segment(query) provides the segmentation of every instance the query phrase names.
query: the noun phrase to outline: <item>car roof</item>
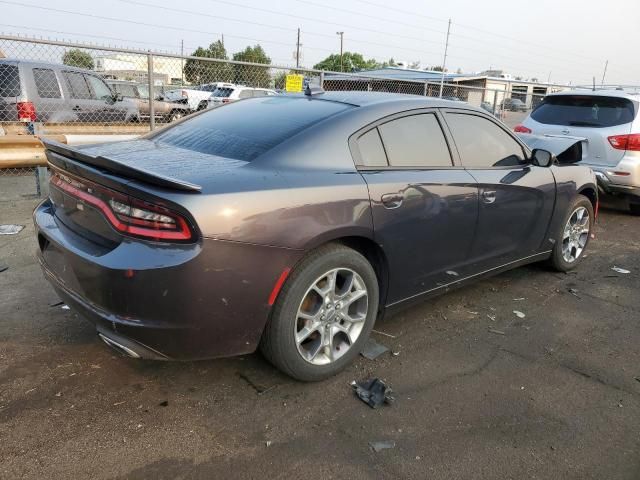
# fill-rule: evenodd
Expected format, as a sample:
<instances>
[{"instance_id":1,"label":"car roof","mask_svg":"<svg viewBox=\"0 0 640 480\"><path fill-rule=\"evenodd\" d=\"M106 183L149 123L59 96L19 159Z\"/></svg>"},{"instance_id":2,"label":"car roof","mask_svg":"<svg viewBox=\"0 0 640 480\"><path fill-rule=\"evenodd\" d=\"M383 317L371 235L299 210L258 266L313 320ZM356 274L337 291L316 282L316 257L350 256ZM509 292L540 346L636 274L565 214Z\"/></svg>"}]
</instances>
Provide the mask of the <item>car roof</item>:
<instances>
[{"instance_id":1,"label":"car roof","mask_svg":"<svg viewBox=\"0 0 640 480\"><path fill-rule=\"evenodd\" d=\"M21 64L30 66L35 67L42 67L55 68L67 70L72 71L77 71L87 73L91 73L101 75L101 73L93 70L85 69L63 64L59 63L40 61L19 59L15 58L0 58L0 63Z\"/></svg>"},{"instance_id":2,"label":"car roof","mask_svg":"<svg viewBox=\"0 0 640 480\"><path fill-rule=\"evenodd\" d=\"M547 95L548 97L555 96L601 96L623 98L636 101L640 100L637 94L632 94L623 90L606 89L598 90L578 89L573 90L568 90L559 92L551 93Z\"/></svg>"},{"instance_id":3,"label":"car roof","mask_svg":"<svg viewBox=\"0 0 640 480\"><path fill-rule=\"evenodd\" d=\"M363 107L371 105L376 105L398 103L414 103L416 108L422 108L439 107L444 108L448 107L457 108L467 107L470 109L477 110L464 102L446 100L435 97L430 97L418 95L382 92L344 91L326 91L306 98L343 103L359 107ZM289 95L301 96L305 94L290 94Z\"/></svg>"}]
</instances>

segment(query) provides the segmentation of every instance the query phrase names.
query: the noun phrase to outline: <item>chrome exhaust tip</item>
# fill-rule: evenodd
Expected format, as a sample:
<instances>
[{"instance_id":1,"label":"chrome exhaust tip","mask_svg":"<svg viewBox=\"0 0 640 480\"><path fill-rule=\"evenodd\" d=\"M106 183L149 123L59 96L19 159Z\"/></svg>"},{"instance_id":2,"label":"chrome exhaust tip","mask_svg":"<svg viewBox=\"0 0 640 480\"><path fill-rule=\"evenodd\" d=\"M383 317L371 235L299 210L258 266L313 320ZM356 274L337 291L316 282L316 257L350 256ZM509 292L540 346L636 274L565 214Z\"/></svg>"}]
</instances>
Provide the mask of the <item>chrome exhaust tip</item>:
<instances>
[{"instance_id":1,"label":"chrome exhaust tip","mask_svg":"<svg viewBox=\"0 0 640 480\"><path fill-rule=\"evenodd\" d=\"M121 344L99 332L98 335L105 344L122 354L131 358L135 358L138 359L142 356L130 348Z\"/></svg>"}]
</instances>

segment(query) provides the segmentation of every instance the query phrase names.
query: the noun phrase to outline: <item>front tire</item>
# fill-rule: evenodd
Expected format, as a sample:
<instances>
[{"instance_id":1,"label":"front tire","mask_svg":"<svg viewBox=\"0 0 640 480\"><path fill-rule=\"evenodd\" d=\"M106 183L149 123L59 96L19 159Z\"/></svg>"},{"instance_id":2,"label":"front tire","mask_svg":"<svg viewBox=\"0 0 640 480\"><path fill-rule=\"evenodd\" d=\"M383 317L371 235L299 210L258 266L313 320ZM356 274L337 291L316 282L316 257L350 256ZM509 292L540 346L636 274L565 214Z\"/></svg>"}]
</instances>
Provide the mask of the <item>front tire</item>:
<instances>
[{"instance_id":1,"label":"front tire","mask_svg":"<svg viewBox=\"0 0 640 480\"><path fill-rule=\"evenodd\" d=\"M329 244L311 253L298 265L289 277L279 295L261 340L260 348L264 356L281 371L294 378L303 381L319 381L332 376L345 368L360 352L374 325L378 309L379 297L378 281L373 268L366 258L354 250L339 244Z\"/></svg>"},{"instance_id":2,"label":"front tire","mask_svg":"<svg viewBox=\"0 0 640 480\"><path fill-rule=\"evenodd\" d=\"M582 258L590 239L594 220L593 206L588 198L578 193L570 204L559 232L555 235L555 243L550 261L552 267L558 271L565 272L572 270L581 262Z\"/></svg>"}]
</instances>

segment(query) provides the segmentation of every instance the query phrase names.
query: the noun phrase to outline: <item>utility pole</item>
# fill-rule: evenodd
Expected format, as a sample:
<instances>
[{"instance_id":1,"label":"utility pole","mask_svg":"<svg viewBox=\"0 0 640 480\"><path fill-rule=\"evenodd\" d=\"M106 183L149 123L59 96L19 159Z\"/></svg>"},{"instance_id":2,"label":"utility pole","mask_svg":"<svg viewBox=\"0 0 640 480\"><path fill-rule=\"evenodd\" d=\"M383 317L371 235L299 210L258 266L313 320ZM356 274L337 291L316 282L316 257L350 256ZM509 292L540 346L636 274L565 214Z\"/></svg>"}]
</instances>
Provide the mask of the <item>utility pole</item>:
<instances>
[{"instance_id":1,"label":"utility pole","mask_svg":"<svg viewBox=\"0 0 640 480\"><path fill-rule=\"evenodd\" d=\"M297 34L296 53L296 68L299 68L300 64L300 28L298 28L297 30Z\"/></svg>"},{"instance_id":2,"label":"utility pole","mask_svg":"<svg viewBox=\"0 0 640 480\"><path fill-rule=\"evenodd\" d=\"M608 60L606 60L604 68L603 76L602 77L601 86L604 86L604 83L607 70L608 66Z\"/></svg>"},{"instance_id":3,"label":"utility pole","mask_svg":"<svg viewBox=\"0 0 640 480\"><path fill-rule=\"evenodd\" d=\"M343 72L343 41L344 31L336 32L336 34L340 36L340 71Z\"/></svg>"},{"instance_id":4,"label":"utility pole","mask_svg":"<svg viewBox=\"0 0 640 480\"><path fill-rule=\"evenodd\" d=\"M441 81L440 86L439 97L442 98L443 92L445 73L448 48L450 33L451 23L452 23L450 18L448 24L444 54L442 69Z\"/></svg>"}]
</instances>

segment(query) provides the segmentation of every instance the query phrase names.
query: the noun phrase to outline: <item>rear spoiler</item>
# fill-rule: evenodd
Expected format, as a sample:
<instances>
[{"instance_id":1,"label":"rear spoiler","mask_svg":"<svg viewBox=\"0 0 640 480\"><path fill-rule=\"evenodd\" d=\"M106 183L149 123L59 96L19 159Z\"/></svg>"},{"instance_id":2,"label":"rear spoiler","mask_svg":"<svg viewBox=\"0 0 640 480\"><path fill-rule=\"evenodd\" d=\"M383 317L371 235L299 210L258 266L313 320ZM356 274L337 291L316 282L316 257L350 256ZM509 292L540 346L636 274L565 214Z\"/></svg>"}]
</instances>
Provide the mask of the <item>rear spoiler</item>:
<instances>
[{"instance_id":1,"label":"rear spoiler","mask_svg":"<svg viewBox=\"0 0 640 480\"><path fill-rule=\"evenodd\" d=\"M40 138L41 141L45 147L46 153L52 152L85 164L100 168L108 171L112 173L158 186L173 189L192 192L201 192L202 186L198 185L178 179L172 178L140 168L135 168L104 156L95 156L89 155L81 150L46 138ZM53 163L51 157L47 155L49 161Z\"/></svg>"}]
</instances>

